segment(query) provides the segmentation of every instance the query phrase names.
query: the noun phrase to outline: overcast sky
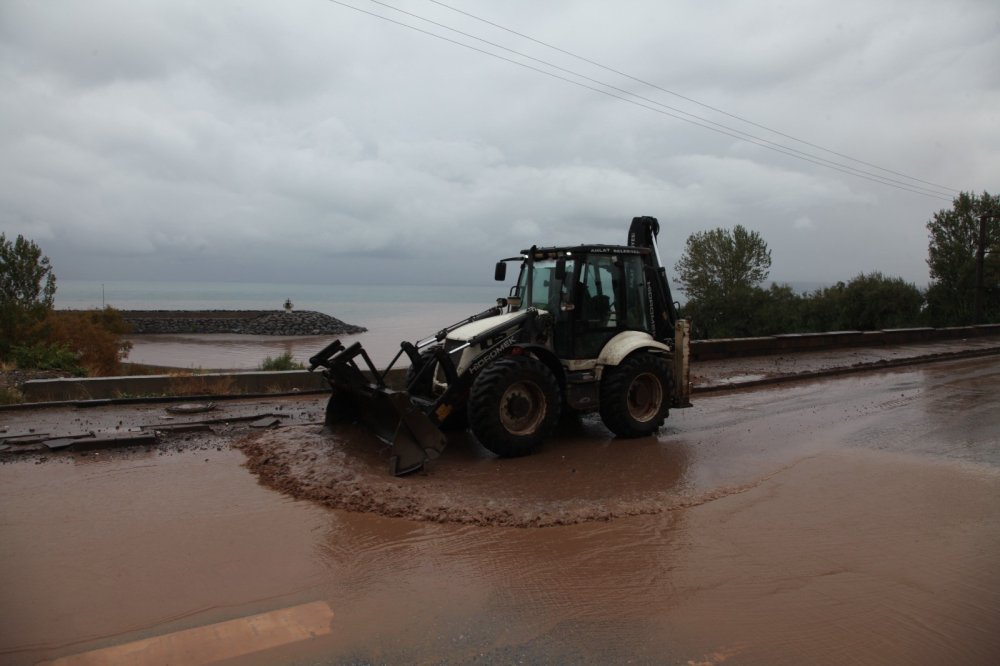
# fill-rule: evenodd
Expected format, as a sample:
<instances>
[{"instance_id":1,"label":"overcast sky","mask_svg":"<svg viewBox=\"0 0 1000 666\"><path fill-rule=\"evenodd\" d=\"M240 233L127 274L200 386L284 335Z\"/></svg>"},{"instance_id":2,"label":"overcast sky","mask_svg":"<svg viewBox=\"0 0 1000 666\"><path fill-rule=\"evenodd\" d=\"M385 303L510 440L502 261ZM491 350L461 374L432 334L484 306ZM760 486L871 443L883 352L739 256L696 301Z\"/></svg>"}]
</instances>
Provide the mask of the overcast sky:
<instances>
[{"instance_id":1,"label":"overcast sky","mask_svg":"<svg viewBox=\"0 0 1000 666\"><path fill-rule=\"evenodd\" d=\"M998 192L1000 169L1000 3L995 0L730 1L448 1L449 5L636 78L621 76L426 0L385 0L388 4L619 88L602 88L630 103L323 0L77 0L3 0L0 8L0 231L34 239L51 259L59 279L212 280L297 283L489 283L493 261L534 243L623 242L631 217L651 214L661 220L660 248L671 272L691 232L741 224L762 234L773 252L772 280L832 282L875 270L926 284L927 220L951 200L924 196L829 169L670 117L666 105L803 152L916 186L931 187L794 141L643 84L638 79L827 149L950 189ZM597 88L602 86L364 0L344 2Z\"/></svg>"}]
</instances>

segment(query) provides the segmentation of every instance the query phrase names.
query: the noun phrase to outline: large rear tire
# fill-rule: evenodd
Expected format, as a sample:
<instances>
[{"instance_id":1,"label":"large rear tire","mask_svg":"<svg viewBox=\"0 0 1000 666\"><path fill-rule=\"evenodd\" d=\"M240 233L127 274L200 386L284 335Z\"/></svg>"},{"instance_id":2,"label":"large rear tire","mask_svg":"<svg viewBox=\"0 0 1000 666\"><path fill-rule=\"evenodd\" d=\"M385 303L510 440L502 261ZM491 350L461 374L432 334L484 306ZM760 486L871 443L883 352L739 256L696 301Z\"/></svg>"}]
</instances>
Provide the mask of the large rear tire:
<instances>
[{"instance_id":1,"label":"large rear tire","mask_svg":"<svg viewBox=\"0 0 1000 666\"><path fill-rule=\"evenodd\" d=\"M468 413L471 430L484 447L501 457L518 457L532 453L553 430L558 422L561 405L559 386L553 374L544 363L530 356L509 356L497 360L479 374L473 382L468 403Z\"/></svg>"},{"instance_id":2,"label":"large rear tire","mask_svg":"<svg viewBox=\"0 0 1000 666\"><path fill-rule=\"evenodd\" d=\"M628 357L619 365L605 369L600 388L600 414L603 422L615 435L625 438L632 438L650 435L661 427L668 414L673 389L672 370L670 363L664 357L645 352L638 352Z\"/></svg>"}]
</instances>

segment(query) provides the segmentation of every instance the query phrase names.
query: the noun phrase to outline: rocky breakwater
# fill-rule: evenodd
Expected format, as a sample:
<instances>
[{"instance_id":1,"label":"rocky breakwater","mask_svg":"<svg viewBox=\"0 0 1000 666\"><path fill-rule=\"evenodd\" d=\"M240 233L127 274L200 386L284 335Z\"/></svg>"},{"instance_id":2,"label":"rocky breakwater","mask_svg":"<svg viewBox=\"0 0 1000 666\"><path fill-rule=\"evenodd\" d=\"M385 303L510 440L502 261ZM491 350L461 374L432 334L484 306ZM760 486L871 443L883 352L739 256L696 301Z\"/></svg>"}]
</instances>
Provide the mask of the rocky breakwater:
<instances>
[{"instance_id":1,"label":"rocky breakwater","mask_svg":"<svg viewBox=\"0 0 1000 666\"><path fill-rule=\"evenodd\" d=\"M347 335L365 332L366 328L346 323L334 317L314 311L232 311L228 310L184 311L161 310L157 311L121 311L122 318L131 325L133 334L233 334L291 336L330 335Z\"/></svg>"}]
</instances>

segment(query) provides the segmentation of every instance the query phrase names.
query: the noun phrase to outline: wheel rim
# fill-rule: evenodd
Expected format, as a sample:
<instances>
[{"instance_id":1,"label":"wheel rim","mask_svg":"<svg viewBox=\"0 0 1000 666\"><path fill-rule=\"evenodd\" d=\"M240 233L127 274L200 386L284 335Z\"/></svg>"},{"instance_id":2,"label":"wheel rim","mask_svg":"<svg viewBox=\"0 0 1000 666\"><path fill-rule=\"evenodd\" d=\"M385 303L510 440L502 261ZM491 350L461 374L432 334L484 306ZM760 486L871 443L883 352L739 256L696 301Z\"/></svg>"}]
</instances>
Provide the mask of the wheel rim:
<instances>
[{"instance_id":1,"label":"wheel rim","mask_svg":"<svg viewBox=\"0 0 1000 666\"><path fill-rule=\"evenodd\" d=\"M510 385L504 393L500 401L500 420L504 428L510 433L516 435L530 435L535 433L544 419L545 413L545 397L540 387L532 381L520 381Z\"/></svg>"},{"instance_id":2,"label":"wheel rim","mask_svg":"<svg viewBox=\"0 0 1000 666\"><path fill-rule=\"evenodd\" d=\"M632 419L639 422L646 422L652 420L659 412L663 399L663 390L662 385L658 378L652 373L641 373L634 378L629 387L627 394L627 409Z\"/></svg>"}]
</instances>

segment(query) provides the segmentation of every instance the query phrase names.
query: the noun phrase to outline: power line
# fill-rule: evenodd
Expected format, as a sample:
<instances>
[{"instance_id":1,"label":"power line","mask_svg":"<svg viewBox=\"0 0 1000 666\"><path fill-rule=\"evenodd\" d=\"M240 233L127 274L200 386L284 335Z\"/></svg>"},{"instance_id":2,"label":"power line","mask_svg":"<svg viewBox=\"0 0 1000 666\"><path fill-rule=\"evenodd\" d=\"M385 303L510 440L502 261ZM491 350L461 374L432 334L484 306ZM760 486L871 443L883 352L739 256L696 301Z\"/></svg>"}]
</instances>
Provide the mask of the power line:
<instances>
[{"instance_id":1,"label":"power line","mask_svg":"<svg viewBox=\"0 0 1000 666\"><path fill-rule=\"evenodd\" d=\"M822 158L814 158L808 154L773 143L736 130L722 129L710 125L711 121L699 122L700 117L691 115L699 120L695 120L658 108L628 98L560 75L429 31L337 0L327 1L379 19L507 62L545 75L679 120L801 160L880 184L923 196L950 201L951 197L909 184L900 184L884 176L872 175L852 167L831 162ZM655 102L651 102L660 106L666 106Z\"/></svg>"},{"instance_id":2,"label":"power line","mask_svg":"<svg viewBox=\"0 0 1000 666\"><path fill-rule=\"evenodd\" d=\"M864 174L884 183L892 183L915 190L929 196L939 196L952 193L939 192L913 183L902 181L844 164L760 137L665 104L646 97L554 64L548 61L514 50L502 45L479 37L405 10L393 6L379 0L368 0L375 4L486 44L566 73L626 95L630 96L721 129L728 135L739 134L735 138L746 140L761 146L768 144L779 149L800 155L815 163L822 162L839 170L847 170L854 175Z\"/></svg>"},{"instance_id":3,"label":"power line","mask_svg":"<svg viewBox=\"0 0 1000 666\"><path fill-rule=\"evenodd\" d=\"M432 3L494 27L605 70L734 119L839 157L914 181L939 188L951 193L958 192L956 188L924 180L847 155L772 128L668 89L580 55L553 45L447 4L438 0L427 0Z\"/></svg>"}]
</instances>

